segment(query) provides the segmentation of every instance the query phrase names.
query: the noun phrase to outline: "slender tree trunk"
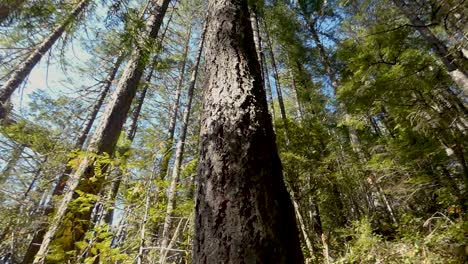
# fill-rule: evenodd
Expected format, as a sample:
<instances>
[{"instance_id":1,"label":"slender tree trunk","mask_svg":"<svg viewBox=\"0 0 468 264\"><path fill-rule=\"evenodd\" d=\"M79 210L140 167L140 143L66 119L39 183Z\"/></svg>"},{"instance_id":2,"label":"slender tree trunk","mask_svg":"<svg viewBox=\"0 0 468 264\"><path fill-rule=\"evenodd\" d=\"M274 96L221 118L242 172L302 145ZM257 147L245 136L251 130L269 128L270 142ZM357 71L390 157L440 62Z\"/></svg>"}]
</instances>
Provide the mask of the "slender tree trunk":
<instances>
[{"instance_id":1,"label":"slender tree trunk","mask_svg":"<svg viewBox=\"0 0 468 264\"><path fill-rule=\"evenodd\" d=\"M206 52L208 79L205 88L199 159L193 256L193 263L303 263L293 206L283 181L281 162L277 153L274 135L261 78L261 74L253 40L253 35L249 17L247 0L227 0L223 1L209 0L209 11Z\"/></svg>"},{"instance_id":2,"label":"slender tree trunk","mask_svg":"<svg viewBox=\"0 0 468 264\"><path fill-rule=\"evenodd\" d=\"M74 149L81 150L83 147L87 137L95 121L99 111L107 95L114 80L118 70L123 60L123 55L120 55L116 61L112 70L105 82L104 86L96 101L90 111L87 119L83 125L81 130L74 145ZM43 239L46 232L46 223L45 223L39 227L37 232L35 233L23 259L24 264L33 262L34 258L40 247L40 244ZM72 167L67 165L70 160L68 160L63 170L60 174L58 181L54 188L52 196L55 197L62 195L69 177L73 170ZM46 216L53 213L54 207L52 204L48 204L42 214Z\"/></svg>"},{"instance_id":3,"label":"slender tree trunk","mask_svg":"<svg viewBox=\"0 0 468 264\"><path fill-rule=\"evenodd\" d=\"M312 217L313 219L313 226L316 231L316 233L319 237L322 243L323 248L322 250L322 254L324 258L326 264L331 263L330 259L328 241L328 235L324 232L321 218L320 211L318 206L315 202L311 201L310 200L310 205L313 209Z\"/></svg>"},{"instance_id":4,"label":"slender tree trunk","mask_svg":"<svg viewBox=\"0 0 468 264\"><path fill-rule=\"evenodd\" d=\"M268 66L266 63L266 61L264 53L262 51L261 55L263 58L263 63L264 79L266 84L265 91L266 89L267 100L271 109L270 108L271 112L272 118L274 120L276 119L275 114L275 109L274 104L272 87L270 81Z\"/></svg>"},{"instance_id":5,"label":"slender tree trunk","mask_svg":"<svg viewBox=\"0 0 468 264\"><path fill-rule=\"evenodd\" d=\"M146 25L146 31L140 42L135 45L130 59L108 106L104 114L100 125L93 136L89 146L87 152L101 155L105 153L111 156L113 153L121 130L132 101L135 96L146 63L144 58L148 56L148 51L144 49L143 44L145 39L156 39L170 0L159 0L154 3L154 9ZM60 224L65 215L77 189L88 194L98 194L102 186L103 182L102 177L98 177L94 183L87 180L95 176L94 171L94 166L97 161L95 157L89 156L82 160L77 170L68 181L68 186L69 190L65 193L57 209L57 213L52 220L49 229L46 234L36 257L33 263L42 263L49 248L50 244L59 230ZM75 235L73 243L82 240L89 224L90 212L86 212L76 216ZM64 245L65 249L71 245Z\"/></svg>"},{"instance_id":6,"label":"slender tree trunk","mask_svg":"<svg viewBox=\"0 0 468 264\"><path fill-rule=\"evenodd\" d=\"M287 118L283 99L282 90L280 84L278 69L274 55L272 42L269 35L269 31L265 21L263 21L266 35L266 39L269 51L273 69L273 73L278 100L282 120L286 123Z\"/></svg>"},{"instance_id":7,"label":"slender tree trunk","mask_svg":"<svg viewBox=\"0 0 468 264\"><path fill-rule=\"evenodd\" d=\"M172 249L176 241L179 236L180 230L181 229L184 218L181 218L175 230L173 235L166 248L161 247L162 252L166 252L164 253L164 257L161 257L160 264L166 264L166 257L169 251L174 249Z\"/></svg>"},{"instance_id":8,"label":"slender tree trunk","mask_svg":"<svg viewBox=\"0 0 468 264\"><path fill-rule=\"evenodd\" d=\"M184 48L182 65L181 65L179 78L176 90L175 100L171 112L171 117L169 125L167 139L165 143L165 147L163 149L164 155L162 161L160 165L160 179L164 179L166 177L169 165L169 162L173 152L172 151L174 136L177 120L180 105L179 107L180 98L184 81L186 67L188 54L190 46L191 33L192 29L190 25L189 27L185 41Z\"/></svg>"},{"instance_id":9,"label":"slender tree trunk","mask_svg":"<svg viewBox=\"0 0 468 264\"><path fill-rule=\"evenodd\" d=\"M81 14L82 14L91 1L92 0L81 0L74 9L66 20L61 24L40 44L34 50L20 65L10 76L0 89L0 120L5 118L6 110L2 108L10 98L15 90L21 85L40 60L44 54L46 54L64 32L69 24L70 24Z\"/></svg>"},{"instance_id":10,"label":"slender tree trunk","mask_svg":"<svg viewBox=\"0 0 468 264\"><path fill-rule=\"evenodd\" d=\"M142 217L140 228L139 243L139 247L137 256L136 261L137 259L137 264L141 264L146 262L143 262L145 246L146 244L146 229L149 218L149 212L151 205L151 199L152 195L150 195L150 191L152 191L154 184L156 173L153 171L150 176L148 180L149 184L148 185L147 191L145 199L145 206L143 218ZM156 190L156 194L157 196L157 192ZM154 170L155 168L152 169Z\"/></svg>"},{"instance_id":11,"label":"slender tree trunk","mask_svg":"<svg viewBox=\"0 0 468 264\"><path fill-rule=\"evenodd\" d=\"M114 81L118 71L124 58L124 57L121 53L117 59L112 70L107 78L103 87L96 101L91 109L85 122L83 125L81 130L74 145L73 149L77 150L81 150L83 147L90 131L105 100ZM70 166L66 166L66 167L60 177L57 184L54 189L53 195L62 195L65 187L67 179L74 169Z\"/></svg>"},{"instance_id":12,"label":"slender tree trunk","mask_svg":"<svg viewBox=\"0 0 468 264\"><path fill-rule=\"evenodd\" d=\"M150 67L150 71L146 77L143 87L141 91L138 95L136 101L136 105L132 111L131 122L126 132L126 138L130 144L132 143L136 134L138 122L145 98L155 70L158 64L160 52L163 42L166 36L167 31L172 20L174 12L172 11L167 21L167 24L161 36L158 49L156 54L154 57ZM108 197L114 204L122 181L123 176L120 170L115 178L116 179L111 186ZM113 212L115 210L111 209L104 212L104 220L108 225L112 224Z\"/></svg>"},{"instance_id":13,"label":"slender tree trunk","mask_svg":"<svg viewBox=\"0 0 468 264\"><path fill-rule=\"evenodd\" d=\"M162 236L161 248L162 248L160 260L160 263L164 263L166 258L167 252L166 248L168 247L170 231L172 223L172 216L176 201L176 190L179 180L181 167L183 159L185 143L190 117L191 108L196 81L203 48L207 25L206 22L200 40L197 56L193 67L188 92L188 99L186 108L184 111L181 130L178 140L176 149L175 160L172 173L172 178L168 193L168 201Z\"/></svg>"},{"instance_id":14,"label":"slender tree trunk","mask_svg":"<svg viewBox=\"0 0 468 264\"><path fill-rule=\"evenodd\" d=\"M466 160L464 156L464 152L462 146L459 142L456 142L454 145L454 152L458 160L458 161L462 168L463 178L465 185L465 190L468 190L468 166Z\"/></svg>"},{"instance_id":15,"label":"slender tree trunk","mask_svg":"<svg viewBox=\"0 0 468 264\"><path fill-rule=\"evenodd\" d=\"M318 49L321 61L323 65L326 75L329 77L333 91L335 97L339 86L339 84L337 79L336 74L333 69L332 64L320 39L316 30L315 29L315 20L311 19L309 21L309 31Z\"/></svg>"},{"instance_id":16,"label":"slender tree trunk","mask_svg":"<svg viewBox=\"0 0 468 264\"><path fill-rule=\"evenodd\" d=\"M130 125L129 125L125 134L128 144L132 143L136 134L138 120L144 101L151 78L153 74L153 67L146 78L146 81L143 88L136 96L136 101L132 111L131 112ZM112 170L109 177L112 181L109 189L104 191L104 201L113 203L115 206L115 200L117 196L118 192L124 176L122 164L118 164L120 168L117 167ZM101 203L98 203L95 207L95 214L93 223L97 225L107 224L110 226L112 222L114 211L115 210L107 208L108 207ZM101 239L94 236L90 239L89 245L100 240ZM126 147L120 152L125 153L131 148ZM156 61L156 55L155 58Z\"/></svg>"},{"instance_id":17,"label":"slender tree trunk","mask_svg":"<svg viewBox=\"0 0 468 264\"><path fill-rule=\"evenodd\" d=\"M259 25L257 15L257 8L253 3L252 6L250 10L250 18L253 34L255 47L260 66L262 78L262 81L264 81L264 76L265 76L263 68L264 62L263 64L264 55L263 57L263 52L261 44L261 39L259 29Z\"/></svg>"},{"instance_id":18,"label":"slender tree trunk","mask_svg":"<svg viewBox=\"0 0 468 264\"><path fill-rule=\"evenodd\" d=\"M131 121L129 126L126 132L126 138L130 145L132 143L136 134L137 127L138 121L140 114L147 92L149 85L147 83L137 96L136 104L132 111ZM105 200L114 203L124 176L122 172L121 173L122 167L115 173L115 176L111 178L114 180L111 185L110 189ZM113 209L106 210L108 209L103 208L103 218L104 222L110 225L112 222L114 211ZM152 69L145 80L149 82L153 73ZM124 152L126 152L127 148Z\"/></svg>"},{"instance_id":19,"label":"slender tree trunk","mask_svg":"<svg viewBox=\"0 0 468 264\"><path fill-rule=\"evenodd\" d=\"M329 56L328 56L315 28L315 20L310 18L309 23L309 30L316 45L319 51L320 57L326 73L330 80L333 90L335 97L338 90L340 84L339 83L336 73L333 68ZM358 155L362 163L366 163L368 159L361 147L361 144L358 133L354 127L348 126L348 130L350 142L354 152ZM373 180L369 183L377 191L378 195L386 205L387 212L396 224L396 219L394 215L394 211L386 196L382 191L382 189L378 183ZM347 110L345 104L341 104L339 106L344 113L345 119L348 115ZM375 178L375 176L371 174L370 178Z\"/></svg>"},{"instance_id":20,"label":"slender tree trunk","mask_svg":"<svg viewBox=\"0 0 468 264\"><path fill-rule=\"evenodd\" d=\"M300 122L302 119L302 109L299 96L299 92L296 84L296 80L293 72L291 70L290 74L292 83L292 87L294 92L295 98L295 104L297 117Z\"/></svg>"},{"instance_id":21,"label":"slender tree trunk","mask_svg":"<svg viewBox=\"0 0 468 264\"><path fill-rule=\"evenodd\" d=\"M304 219L300 210L300 208L299 203L294 191L292 191L292 195L291 196L295 212L299 225L301 231L306 245L310 255L313 255L314 253L313 245L312 241L309 236L308 231L304 222Z\"/></svg>"},{"instance_id":22,"label":"slender tree trunk","mask_svg":"<svg viewBox=\"0 0 468 264\"><path fill-rule=\"evenodd\" d=\"M132 208L126 207L128 208L125 208L120 221L116 229L115 235L112 237L112 241L110 247L113 248L119 247L121 244L125 235L125 232L127 224L127 219L129 212Z\"/></svg>"},{"instance_id":23,"label":"slender tree trunk","mask_svg":"<svg viewBox=\"0 0 468 264\"><path fill-rule=\"evenodd\" d=\"M4 167L0 176L0 183L4 182L3 181L8 179L16 166L21 157L22 154L26 146L23 144L18 144L20 145L15 145L11 153L11 156L8 161L5 167Z\"/></svg>"},{"instance_id":24,"label":"slender tree trunk","mask_svg":"<svg viewBox=\"0 0 468 264\"><path fill-rule=\"evenodd\" d=\"M451 53L449 51L445 44L439 39L435 35L415 13L411 11L410 7L406 4L404 0L393 0L393 2L415 27L416 29L426 41L430 44L437 55L441 60L452 79L461 89L466 96L468 96L468 72L461 64L457 62L457 58ZM463 58L463 54L459 54L459 57Z\"/></svg>"},{"instance_id":25,"label":"slender tree trunk","mask_svg":"<svg viewBox=\"0 0 468 264\"><path fill-rule=\"evenodd\" d=\"M261 69L263 84L265 90L267 95L267 100L270 105L271 111L272 119L275 120L274 106L273 101L271 84L270 84L268 67L266 64L265 55L263 51L262 45L262 41L260 33L260 29L258 19L256 5L251 8L251 21L254 38L254 42Z\"/></svg>"},{"instance_id":26,"label":"slender tree trunk","mask_svg":"<svg viewBox=\"0 0 468 264\"><path fill-rule=\"evenodd\" d=\"M39 167L35 170L33 178L26 191L24 192L23 197L26 200L29 196L30 193L34 188L37 182L40 178L42 175L43 165L46 161L47 159L47 155L45 158L39 161ZM35 209L35 205L31 211L30 209L30 214L33 215L36 208Z\"/></svg>"}]
</instances>

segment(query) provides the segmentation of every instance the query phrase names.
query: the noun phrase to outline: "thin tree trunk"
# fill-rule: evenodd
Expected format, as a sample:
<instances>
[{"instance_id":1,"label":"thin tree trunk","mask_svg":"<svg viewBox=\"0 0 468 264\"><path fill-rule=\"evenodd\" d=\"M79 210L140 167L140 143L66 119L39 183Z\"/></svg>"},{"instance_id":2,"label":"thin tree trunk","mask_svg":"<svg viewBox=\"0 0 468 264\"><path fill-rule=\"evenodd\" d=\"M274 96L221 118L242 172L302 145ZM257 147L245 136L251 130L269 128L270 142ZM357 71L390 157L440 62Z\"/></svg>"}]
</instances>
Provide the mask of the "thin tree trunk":
<instances>
[{"instance_id":1,"label":"thin tree trunk","mask_svg":"<svg viewBox=\"0 0 468 264\"><path fill-rule=\"evenodd\" d=\"M320 57L326 73L330 80L333 90L335 97L338 90L340 84L339 83L336 73L333 69L332 64L320 39L315 28L315 20L310 18L309 23L309 30L316 45L319 51ZM354 127L348 126L348 130L350 141L352 147L354 152L358 155L362 163L366 163L368 159L361 147L361 144L358 133ZM380 186L373 179L370 184L378 193L378 195L386 205L387 212L396 224L396 219L394 215L394 211L385 194L381 190ZM345 104L341 104L339 106L344 113L345 119L348 115L347 110ZM376 176L371 175L372 179Z\"/></svg>"},{"instance_id":2,"label":"thin tree trunk","mask_svg":"<svg viewBox=\"0 0 468 264\"><path fill-rule=\"evenodd\" d=\"M330 80L333 91L334 96L336 96L337 91L339 87L339 84L337 79L336 74L333 69L331 62L321 41L315 29L315 20L311 19L310 18L309 25L309 31L318 49L320 57L322 63L326 73Z\"/></svg>"},{"instance_id":3,"label":"thin tree trunk","mask_svg":"<svg viewBox=\"0 0 468 264\"><path fill-rule=\"evenodd\" d=\"M181 66L179 78L176 90L175 100L171 112L171 117L169 125L167 138L163 149L164 155L162 161L160 165L160 179L164 179L166 177L169 165L169 162L173 152L172 150L175 130L176 126L179 107L180 98L184 81L186 67L188 54L190 46L191 33L192 29L190 25L189 27L185 41L184 48L182 65Z\"/></svg>"},{"instance_id":4,"label":"thin tree trunk","mask_svg":"<svg viewBox=\"0 0 468 264\"><path fill-rule=\"evenodd\" d=\"M143 88L137 97L135 107L132 111L131 122L126 132L126 138L130 144L132 143L136 134L138 122L145 98L155 70L158 64L159 59L160 51L168 29L173 17L174 12L172 11L167 21L167 24L161 36L159 43L159 48L156 55L155 55L151 64L150 71L146 77ZM120 170L115 178L116 179L111 186L111 189L109 193L108 198L114 203L119 189L122 181L122 174ZM104 212L104 219L107 224L112 224L113 212L115 210L111 209Z\"/></svg>"},{"instance_id":5,"label":"thin tree trunk","mask_svg":"<svg viewBox=\"0 0 468 264\"><path fill-rule=\"evenodd\" d=\"M131 121L129 126L126 132L126 138L130 145L132 143L136 134L137 127L138 121L143 104L148 90L149 84L145 84L145 85L141 92L137 96L135 107L132 111ZM110 189L105 200L114 203L124 176L121 170L124 168L120 168L112 179L114 180L111 185ZM110 225L112 222L114 211L112 208L108 210L104 208L102 210L103 217L104 222ZM153 72L151 69L146 79L146 82L150 82Z\"/></svg>"},{"instance_id":6,"label":"thin tree trunk","mask_svg":"<svg viewBox=\"0 0 468 264\"><path fill-rule=\"evenodd\" d=\"M274 106L273 101L271 84L270 84L268 67L266 64L265 55L263 51L262 44L262 39L260 33L260 29L258 19L256 5L251 8L251 21L254 38L254 42L261 69L263 85L267 95L267 100L270 105L271 111L272 119L275 120Z\"/></svg>"},{"instance_id":7,"label":"thin tree trunk","mask_svg":"<svg viewBox=\"0 0 468 264\"><path fill-rule=\"evenodd\" d=\"M230 0L222 1L210 0L206 50L208 80L205 87L204 101L199 158L194 240L193 244L193 263L304 263L294 213L294 208L283 181L281 162L277 153L275 138L268 111L265 92L262 86L260 67L256 55L249 15L247 0Z\"/></svg>"},{"instance_id":8,"label":"thin tree trunk","mask_svg":"<svg viewBox=\"0 0 468 264\"><path fill-rule=\"evenodd\" d=\"M15 90L23 83L30 73L40 60L44 54L46 54L64 32L69 24L70 24L84 11L91 1L92 0L82 0L77 5L66 20L61 24L38 46L34 50L25 61L23 61L20 65L11 75L0 89L0 120L5 118L6 110L2 108L10 98Z\"/></svg>"},{"instance_id":9,"label":"thin tree trunk","mask_svg":"<svg viewBox=\"0 0 468 264\"><path fill-rule=\"evenodd\" d=\"M172 223L172 216L176 201L176 190L179 180L181 167L183 159L186 136L190 119L190 115L196 81L203 48L207 25L206 22L200 40L196 60L192 70L190 83L188 90L188 99L186 108L184 111L181 130L178 140L176 149L175 160L172 173L172 178L168 193L168 201L162 236L161 248L163 248L161 252L160 263L164 263L168 252L164 249L168 247L169 239L169 234Z\"/></svg>"},{"instance_id":10,"label":"thin tree trunk","mask_svg":"<svg viewBox=\"0 0 468 264\"><path fill-rule=\"evenodd\" d=\"M83 147L90 131L105 100L114 81L119 68L120 68L122 62L123 62L124 57L121 53L117 59L111 72L106 80L102 90L88 115L87 119L83 125L81 130L74 145L73 149L77 150L81 150ZM65 170L61 175L53 191L53 195L62 195L65 187L67 179L74 169L70 166L66 166Z\"/></svg>"},{"instance_id":11,"label":"thin tree trunk","mask_svg":"<svg viewBox=\"0 0 468 264\"><path fill-rule=\"evenodd\" d=\"M45 159L44 157L44 160L40 160L39 168L34 172L34 175L32 180L27 189L24 193L23 195L23 199L27 199L30 193L33 189L35 186L37 181L40 179L43 168L43 165L47 159L47 155ZM36 208L35 207L34 209L30 211L32 215L35 214L33 213Z\"/></svg>"},{"instance_id":12,"label":"thin tree trunk","mask_svg":"<svg viewBox=\"0 0 468 264\"><path fill-rule=\"evenodd\" d=\"M144 57L148 56L148 51L144 49L143 44L145 38L150 39L156 39L170 0L159 0L154 3L154 9L146 25L146 31L140 42L134 47L131 57L108 106L104 114L100 125L93 136L87 152L91 153L112 155L125 119L130 107L145 67L145 62ZM60 224L65 215L77 189L88 194L98 194L104 181L101 176L93 183L87 180L95 176L94 171L95 157L89 156L83 159L74 175L69 179L68 184L69 189L64 195L57 209L57 213L52 220L49 229L46 234L36 257L33 263L43 263L50 244L59 230ZM89 224L90 212L88 211L76 216L76 224L74 242L82 240ZM64 248L73 247L73 245L63 245Z\"/></svg>"},{"instance_id":13,"label":"thin tree trunk","mask_svg":"<svg viewBox=\"0 0 468 264\"><path fill-rule=\"evenodd\" d=\"M314 253L313 245L306 228L304 221L304 219L300 210L299 204L296 197L295 196L295 192L293 191L291 197L292 195L292 200L295 211L296 216L305 242L310 255L313 255Z\"/></svg>"},{"instance_id":14,"label":"thin tree trunk","mask_svg":"<svg viewBox=\"0 0 468 264\"><path fill-rule=\"evenodd\" d=\"M317 204L315 202L311 201L310 206L312 206L314 211L312 216L313 218L313 224L314 228L322 243L323 248L322 250L322 254L324 258L326 264L331 263L330 259L328 241L328 235L326 235L323 229L323 227L319 208Z\"/></svg>"},{"instance_id":15,"label":"thin tree trunk","mask_svg":"<svg viewBox=\"0 0 468 264\"><path fill-rule=\"evenodd\" d=\"M454 152L462 168L463 178L465 185L465 190L468 190L468 166L466 160L464 156L464 152L462 146L459 142L456 142L454 145Z\"/></svg>"},{"instance_id":16,"label":"thin tree trunk","mask_svg":"<svg viewBox=\"0 0 468 264\"><path fill-rule=\"evenodd\" d=\"M122 217L116 229L115 235L112 237L112 241L110 247L113 248L119 247L125 235L125 231L127 224L128 223L126 223L129 212L131 208L127 207L124 211L122 215Z\"/></svg>"},{"instance_id":17,"label":"thin tree trunk","mask_svg":"<svg viewBox=\"0 0 468 264\"><path fill-rule=\"evenodd\" d=\"M266 89L267 100L271 109L271 113L273 121L276 119L275 114L275 109L274 104L272 87L270 81L268 66L266 63L266 61L264 53L262 51L261 55L263 58L263 63L264 79L266 84L265 91Z\"/></svg>"},{"instance_id":18,"label":"thin tree trunk","mask_svg":"<svg viewBox=\"0 0 468 264\"><path fill-rule=\"evenodd\" d=\"M142 219L140 228L139 247L137 257L137 264L141 264L145 262L143 262L144 253L146 242L146 226L148 222L149 218L149 212L151 204L151 198L150 191L152 191L152 187L154 186L154 182L156 174L153 170L150 176L148 180L149 180L149 182L145 199L145 207L144 214ZM157 196L157 192L156 190L156 194ZM155 168L152 169L154 170Z\"/></svg>"},{"instance_id":19,"label":"thin tree trunk","mask_svg":"<svg viewBox=\"0 0 468 264\"><path fill-rule=\"evenodd\" d=\"M107 95L114 80L118 70L123 60L123 55L120 55L116 61L113 68L106 81L102 90L88 115L87 119L83 125L81 130L74 145L74 149L81 150L83 147L86 139L95 121L99 111ZM40 247L40 244L43 239L46 232L46 223L43 223L38 229L30 243L22 262L24 264L33 262L34 258ZM52 196L55 197L62 195L68 179L73 170L72 166L68 166L69 159L63 170L60 174L59 178L53 190ZM46 216L52 214L54 209L54 205L48 204L42 214Z\"/></svg>"},{"instance_id":20,"label":"thin tree trunk","mask_svg":"<svg viewBox=\"0 0 468 264\"><path fill-rule=\"evenodd\" d=\"M412 12L404 0L393 0L393 2L407 18L421 35L432 47L435 52L441 60L452 79L461 89L466 96L468 96L468 74L467 69L463 68L460 63L457 62L457 58L452 54L449 51L445 44L441 40L437 38L434 34L416 14ZM459 57L463 57L463 54L460 53Z\"/></svg>"},{"instance_id":21,"label":"thin tree trunk","mask_svg":"<svg viewBox=\"0 0 468 264\"><path fill-rule=\"evenodd\" d=\"M128 144L132 143L136 134L137 127L138 121L140 114L151 78L153 74L153 66L146 79L143 89L137 94L136 99L135 105L131 113L130 123L125 134ZM109 179L112 179L112 183L110 184L110 188L103 194L104 198L104 201L113 203L115 206L115 200L117 196L124 174L121 170L125 169L118 165L122 168L114 168L110 173ZM95 214L93 222L96 225L101 225L106 224L111 225L114 213L114 209L109 209L103 203L98 203L95 207ZM89 241L89 246L93 243L95 243L100 240L100 238L96 238L94 232L92 237ZM130 147L127 147L121 150L123 154L128 151ZM86 256L86 251L82 254ZM95 259L96 263L97 263L99 259ZM157 56L153 59L156 60Z\"/></svg>"},{"instance_id":22,"label":"thin tree trunk","mask_svg":"<svg viewBox=\"0 0 468 264\"><path fill-rule=\"evenodd\" d=\"M282 120L286 123L287 118L283 99L282 90L280 84L278 69L274 55L272 42L269 35L269 31L265 21L263 19L266 36L266 39L269 51L273 69L273 73L278 100Z\"/></svg>"},{"instance_id":23,"label":"thin tree trunk","mask_svg":"<svg viewBox=\"0 0 468 264\"><path fill-rule=\"evenodd\" d=\"M259 61L260 69L261 69L262 81L264 81L264 76L263 64L264 66L263 59L264 59L263 52L261 44L261 39L259 29L259 25L257 15L257 9L256 5L252 4L252 6L250 9L250 18L253 34L255 47L257 55L257 57Z\"/></svg>"},{"instance_id":24,"label":"thin tree trunk","mask_svg":"<svg viewBox=\"0 0 468 264\"><path fill-rule=\"evenodd\" d=\"M300 122L302 119L302 109L299 97L299 93L296 83L295 77L293 72L291 70L290 74L292 83L292 87L294 92L295 98L295 104L297 117Z\"/></svg>"},{"instance_id":25,"label":"thin tree trunk","mask_svg":"<svg viewBox=\"0 0 468 264\"><path fill-rule=\"evenodd\" d=\"M161 257L160 264L165 264L167 259L166 257L169 251L173 249L172 248L174 245L179 235L180 229L184 220L184 218L181 218L175 230L171 240L170 241L166 248L161 247L162 252L164 252L164 257Z\"/></svg>"},{"instance_id":26,"label":"thin tree trunk","mask_svg":"<svg viewBox=\"0 0 468 264\"><path fill-rule=\"evenodd\" d=\"M3 169L0 178L0 183L8 179L11 175L18 162L19 161L24 150L26 146L23 144L18 144L20 145L15 145L11 153L11 156L8 161L6 165Z\"/></svg>"}]
</instances>

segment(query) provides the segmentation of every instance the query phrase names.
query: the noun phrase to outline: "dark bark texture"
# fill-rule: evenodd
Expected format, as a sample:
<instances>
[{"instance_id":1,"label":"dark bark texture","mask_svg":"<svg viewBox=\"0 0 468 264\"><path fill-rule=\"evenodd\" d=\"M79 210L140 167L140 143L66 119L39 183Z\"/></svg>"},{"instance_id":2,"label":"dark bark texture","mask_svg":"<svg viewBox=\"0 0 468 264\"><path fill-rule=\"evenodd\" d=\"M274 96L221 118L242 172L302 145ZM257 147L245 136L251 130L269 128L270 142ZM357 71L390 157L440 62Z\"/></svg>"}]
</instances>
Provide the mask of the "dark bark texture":
<instances>
[{"instance_id":1,"label":"dark bark texture","mask_svg":"<svg viewBox=\"0 0 468 264\"><path fill-rule=\"evenodd\" d=\"M261 78L260 66L256 54L246 0L226 0L222 1L210 0L209 5L209 21L206 44L206 59L208 79L205 85L204 104L199 159L193 258L193 263L303 263L303 258L292 204L283 181L281 163L276 149L275 139Z\"/></svg>"}]
</instances>

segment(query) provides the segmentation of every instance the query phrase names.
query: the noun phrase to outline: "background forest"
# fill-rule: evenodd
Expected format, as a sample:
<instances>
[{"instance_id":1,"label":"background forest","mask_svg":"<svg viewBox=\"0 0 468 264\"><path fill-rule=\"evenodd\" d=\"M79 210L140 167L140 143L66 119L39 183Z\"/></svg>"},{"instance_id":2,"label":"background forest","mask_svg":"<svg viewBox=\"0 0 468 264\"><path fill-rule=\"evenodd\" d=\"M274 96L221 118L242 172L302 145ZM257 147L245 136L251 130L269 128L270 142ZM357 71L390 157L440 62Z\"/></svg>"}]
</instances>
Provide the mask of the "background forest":
<instances>
[{"instance_id":1,"label":"background forest","mask_svg":"<svg viewBox=\"0 0 468 264\"><path fill-rule=\"evenodd\" d=\"M206 30L207 2L197 0L0 0L0 263L192 263L196 191L204 90L208 81L206 69L213 62L205 60L204 39L214 33ZM303 253L307 263L466 263L468 259L468 150L468 0L328 0L262 1L250 0L249 17L286 185L292 201ZM34 79L39 75L45 80L40 87Z\"/></svg>"}]
</instances>

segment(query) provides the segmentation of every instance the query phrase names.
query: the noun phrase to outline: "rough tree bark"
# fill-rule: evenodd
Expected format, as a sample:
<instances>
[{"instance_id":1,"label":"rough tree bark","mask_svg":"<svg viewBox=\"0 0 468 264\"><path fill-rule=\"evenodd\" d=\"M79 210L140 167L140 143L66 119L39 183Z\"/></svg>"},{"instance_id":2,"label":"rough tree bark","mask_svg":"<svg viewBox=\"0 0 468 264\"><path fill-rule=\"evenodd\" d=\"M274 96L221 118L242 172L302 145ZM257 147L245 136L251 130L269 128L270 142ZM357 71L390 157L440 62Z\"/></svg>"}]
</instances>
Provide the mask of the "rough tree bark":
<instances>
[{"instance_id":1,"label":"rough tree bark","mask_svg":"<svg viewBox=\"0 0 468 264\"><path fill-rule=\"evenodd\" d=\"M160 262L162 264L166 261L167 250L165 250L168 246L170 238L170 231L172 224L172 216L176 201L176 190L179 180L181 167L183 159L186 136L187 134L193 97L197 76L203 48L207 25L205 21L205 25L201 36L196 59L195 63L193 67L187 95L188 99L183 115L181 131L178 140L176 148L175 159L172 172L171 183L168 192L168 201L162 236L161 249L162 247Z\"/></svg>"},{"instance_id":2,"label":"rough tree bark","mask_svg":"<svg viewBox=\"0 0 468 264\"><path fill-rule=\"evenodd\" d=\"M34 50L19 66L16 70L12 72L10 76L0 89L0 120L5 118L6 111L4 106L10 98L15 90L21 85L45 53L47 53L54 44L66 30L67 26L73 22L80 14L82 14L91 1L92 0L81 0L66 19L59 26L54 29L52 33L37 46Z\"/></svg>"},{"instance_id":3,"label":"rough tree bark","mask_svg":"<svg viewBox=\"0 0 468 264\"><path fill-rule=\"evenodd\" d=\"M113 154L117 141L133 99L135 95L146 64L144 58L148 56L148 51L144 46L144 40L156 39L170 0L158 0L153 3L151 15L148 19L146 26L146 30L139 43L134 46L130 59L115 91L107 107L100 124L92 138L89 146L86 152L101 155L107 153L109 156ZM89 156L82 160L77 170L70 178L67 184L69 189L64 195L57 209L57 212L52 221L34 261L34 263L43 263L50 244L59 230L60 224L66 213L69 205L75 196L75 190L79 189L85 193L90 194L98 194L102 186L103 181L102 177L98 177L94 182L89 179L95 176L94 167L97 158ZM76 215L73 228L74 234L74 241L79 241L83 239L84 234L87 230L86 224L89 225L90 211ZM65 249L71 245L62 245Z\"/></svg>"},{"instance_id":4,"label":"rough tree bark","mask_svg":"<svg viewBox=\"0 0 468 264\"><path fill-rule=\"evenodd\" d=\"M261 78L261 73L254 45L247 0L210 0L208 8L209 12L206 51L207 70L208 78L205 88L199 159L194 241L193 250L193 263L303 263L293 206L283 181L281 162L277 153L275 139Z\"/></svg>"},{"instance_id":5,"label":"rough tree bark","mask_svg":"<svg viewBox=\"0 0 468 264\"><path fill-rule=\"evenodd\" d=\"M437 55L441 60L452 79L461 89L466 96L468 96L468 71L458 62L456 57L451 53L449 51L447 47L441 40L437 38L434 34L418 16L413 12L412 12L410 7L406 4L404 0L393 0L393 2L407 18L414 25L416 29L426 41L430 44ZM458 57L463 57L461 50Z\"/></svg>"}]
</instances>

